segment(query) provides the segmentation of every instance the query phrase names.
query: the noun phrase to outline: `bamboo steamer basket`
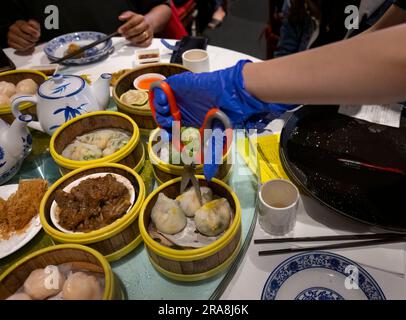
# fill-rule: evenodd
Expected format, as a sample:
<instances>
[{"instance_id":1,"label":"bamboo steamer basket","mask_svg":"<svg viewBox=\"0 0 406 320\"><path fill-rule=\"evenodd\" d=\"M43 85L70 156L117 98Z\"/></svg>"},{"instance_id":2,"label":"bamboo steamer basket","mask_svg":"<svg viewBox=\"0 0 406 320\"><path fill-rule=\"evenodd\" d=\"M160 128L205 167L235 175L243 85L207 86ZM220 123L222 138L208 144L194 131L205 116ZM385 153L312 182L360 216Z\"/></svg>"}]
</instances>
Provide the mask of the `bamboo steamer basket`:
<instances>
[{"instance_id":1,"label":"bamboo steamer basket","mask_svg":"<svg viewBox=\"0 0 406 320\"><path fill-rule=\"evenodd\" d=\"M135 89L133 85L133 81L140 76L147 73L159 73L166 77L190 71L190 70L178 64L158 63L139 67L131 70L130 70L125 73L118 79L116 84L113 89L113 98L119 111L128 115L136 121L142 135L148 136L153 129L157 128L157 125L153 117L150 109L143 110L137 109L125 103L120 100L121 95L131 89Z\"/></svg>"},{"instance_id":2,"label":"bamboo steamer basket","mask_svg":"<svg viewBox=\"0 0 406 320\"><path fill-rule=\"evenodd\" d=\"M143 145L140 141L140 134L137 124L128 116L119 112L109 111L98 111L85 114L77 117L63 124L52 136L50 142L50 152L52 157L59 166L62 175L76 169L98 164L109 163L117 163L122 164L130 168L135 169L139 172L142 168L145 162L145 150L143 150ZM99 129L121 129L130 133L131 137L128 143L122 148L116 152L108 156L98 159L86 161L79 161L71 160L62 156L62 151L77 137Z\"/></svg>"},{"instance_id":3,"label":"bamboo steamer basket","mask_svg":"<svg viewBox=\"0 0 406 320\"><path fill-rule=\"evenodd\" d=\"M58 265L66 263L72 263L72 266L82 270L87 270L92 272L103 273L105 281L105 285L102 300L116 300L124 298L124 294L119 284L118 280L113 273L109 264L105 258L97 251L81 245L71 244L65 244L48 247L35 252L28 255L17 262L5 271L0 277L0 300L6 299L17 291L23 284L33 270L40 268L44 268L49 265Z\"/></svg>"},{"instance_id":4,"label":"bamboo steamer basket","mask_svg":"<svg viewBox=\"0 0 406 320\"><path fill-rule=\"evenodd\" d=\"M48 78L45 74L41 72L33 70L14 70L0 73L0 81L5 81L10 82L16 85L22 80L27 79L31 79L36 82L38 86L42 84ZM14 121L14 117L11 111L11 105L0 105L0 118L10 124ZM28 102L20 105L19 108L22 113L32 115L36 120L36 105Z\"/></svg>"},{"instance_id":5,"label":"bamboo steamer basket","mask_svg":"<svg viewBox=\"0 0 406 320\"><path fill-rule=\"evenodd\" d=\"M183 175L184 170L184 166L180 165L175 165L167 163L161 160L153 148L156 143L161 129L158 128L151 132L148 143L148 154L152 164L155 178L159 184L161 184L176 178ZM229 160L231 156L231 143L230 147L227 152L222 159L222 164L219 165L218 172L215 177L227 183L232 173L232 165ZM195 170L196 174L203 175L203 164L199 164L201 165L196 165Z\"/></svg>"},{"instance_id":6,"label":"bamboo steamer basket","mask_svg":"<svg viewBox=\"0 0 406 320\"><path fill-rule=\"evenodd\" d=\"M137 247L142 241L139 230L138 223L138 218L140 210L145 198L145 186L140 176L133 170L125 166L118 164L106 164L97 164L75 170L69 173L54 183L44 196L40 206L40 219L45 232L51 236L57 243L72 243L86 245L98 251L105 256L108 261L116 261L129 253ZM136 195L135 201L132 207L126 214L109 225L100 229L86 233L65 233L56 228L50 217L50 209L55 197L55 192L64 188L75 180L88 175L101 172L115 173L123 176L129 180L134 187Z\"/></svg>"},{"instance_id":7,"label":"bamboo steamer basket","mask_svg":"<svg viewBox=\"0 0 406 320\"><path fill-rule=\"evenodd\" d=\"M139 221L139 228L150 260L153 266L165 276L174 280L183 281L197 281L209 278L217 274L227 268L233 261L239 252L241 241L241 207L237 197L230 187L223 182L217 179L213 179L209 182L202 176L197 176L201 186L206 186L212 189L213 193L218 196L226 198L229 202L235 214L232 224L219 239L207 246L201 248L180 250L167 247L162 245L151 237L147 231L150 223L150 219L151 211L157 200L159 193L163 192L167 196L173 199L179 195L181 177L177 178L165 183L155 190L146 200L141 210Z\"/></svg>"}]
</instances>

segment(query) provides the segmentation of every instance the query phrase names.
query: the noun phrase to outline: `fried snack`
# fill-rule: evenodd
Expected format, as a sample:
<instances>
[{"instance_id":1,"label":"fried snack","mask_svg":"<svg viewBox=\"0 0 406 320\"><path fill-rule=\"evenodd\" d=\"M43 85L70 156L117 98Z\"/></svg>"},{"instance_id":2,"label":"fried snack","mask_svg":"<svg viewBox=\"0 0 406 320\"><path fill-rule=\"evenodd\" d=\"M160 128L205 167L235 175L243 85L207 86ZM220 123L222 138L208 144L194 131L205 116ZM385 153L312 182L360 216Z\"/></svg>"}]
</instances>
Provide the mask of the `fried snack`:
<instances>
[{"instance_id":1,"label":"fried snack","mask_svg":"<svg viewBox=\"0 0 406 320\"><path fill-rule=\"evenodd\" d=\"M21 232L39 212L40 203L47 189L47 181L40 179L34 179L32 180L20 180L17 192L10 196L6 201L2 199L0 202L0 237L7 240L13 232Z\"/></svg>"},{"instance_id":2,"label":"fried snack","mask_svg":"<svg viewBox=\"0 0 406 320\"><path fill-rule=\"evenodd\" d=\"M67 48L65 55L70 54L75 52L81 49L82 48L78 45L74 43L70 43L72 44L69 44L68 49ZM73 57L74 58L78 59L79 58L83 58L85 56L85 52L83 52L78 54Z\"/></svg>"}]
</instances>

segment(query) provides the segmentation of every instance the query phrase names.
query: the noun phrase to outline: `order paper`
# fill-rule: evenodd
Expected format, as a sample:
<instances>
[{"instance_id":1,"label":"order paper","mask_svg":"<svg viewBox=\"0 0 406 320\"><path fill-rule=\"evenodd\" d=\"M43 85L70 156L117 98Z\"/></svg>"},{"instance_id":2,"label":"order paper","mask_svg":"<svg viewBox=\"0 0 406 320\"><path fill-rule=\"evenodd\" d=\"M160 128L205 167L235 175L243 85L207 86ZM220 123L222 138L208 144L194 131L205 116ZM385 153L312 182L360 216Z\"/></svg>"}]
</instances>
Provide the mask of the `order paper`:
<instances>
[{"instance_id":1,"label":"order paper","mask_svg":"<svg viewBox=\"0 0 406 320\"><path fill-rule=\"evenodd\" d=\"M363 106L355 105L341 105L339 109L338 113L359 119L378 124L399 128L400 126L401 115L403 106L399 104L392 104L388 105L361 105Z\"/></svg>"}]
</instances>

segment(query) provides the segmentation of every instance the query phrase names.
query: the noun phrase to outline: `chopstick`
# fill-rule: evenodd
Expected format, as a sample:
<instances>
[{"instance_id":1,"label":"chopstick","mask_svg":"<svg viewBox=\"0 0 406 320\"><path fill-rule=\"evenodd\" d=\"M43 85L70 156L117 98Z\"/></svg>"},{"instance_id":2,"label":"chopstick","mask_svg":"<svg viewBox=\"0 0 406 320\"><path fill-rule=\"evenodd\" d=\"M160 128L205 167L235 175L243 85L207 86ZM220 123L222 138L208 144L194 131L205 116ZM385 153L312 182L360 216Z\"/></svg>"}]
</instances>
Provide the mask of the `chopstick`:
<instances>
[{"instance_id":1,"label":"chopstick","mask_svg":"<svg viewBox=\"0 0 406 320\"><path fill-rule=\"evenodd\" d=\"M299 242L307 242L330 241L338 241L359 240L378 239L398 238L406 235L395 233L380 233L376 234L359 234L345 235L327 236L305 237L286 238L264 239L255 239L253 244L263 244L276 243Z\"/></svg>"},{"instance_id":2,"label":"chopstick","mask_svg":"<svg viewBox=\"0 0 406 320\"><path fill-rule=\"evenodd\" d=\"M54 61L52 62L55 63L60 64L60 63L81 53L97 45L110 39L111 38L119 35L119 33L117 31L110 34L83 47L82 47L78 50L66 55L65 56Z\"/></svg>"},{"instance_id":3,"label":"chopstick","mask_svg":"<svg viewBox=\"0 0 406 320\"><path fill-rule=\"evenodd\" d=\"M272 250L258 251L259 256L266 256L282 254L288 254L307 251L330 250L335 249L339 249L359 247L363 247L376 245L383 244L402 242L406 240L406 235L401 237L392 237L380 239L371 240L367 241L361 241L328 245L324 245L312 247L302 248L292 248Z\"/></svg>"},{"instance_id":4,"label":"chopstick","mask_svg":"<svg viewBox=\"0 0 406 320\"><path fill-rule=\"evenodd\" d=\"M273 167L272 165L268 163L267 158L263 150L260 146L261 145L257 144L257 150L258 150L260 155L263 159L266 165L276 177L280 179L282 178Z\"/></svg>"}]
</instances>

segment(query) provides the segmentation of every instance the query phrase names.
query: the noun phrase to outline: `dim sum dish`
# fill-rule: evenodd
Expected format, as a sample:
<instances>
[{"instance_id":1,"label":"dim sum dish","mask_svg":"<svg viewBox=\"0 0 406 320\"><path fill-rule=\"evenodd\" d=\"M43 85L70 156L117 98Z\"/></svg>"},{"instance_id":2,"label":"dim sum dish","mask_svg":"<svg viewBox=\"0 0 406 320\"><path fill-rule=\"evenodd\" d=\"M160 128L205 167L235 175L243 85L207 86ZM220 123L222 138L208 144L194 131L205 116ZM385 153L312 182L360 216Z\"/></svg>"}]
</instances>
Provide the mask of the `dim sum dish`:
<instances>
[{"instance_id":1,"label":"dim sum dish","mask_svg":"<svg viewBox=\"0 0 406 320\"><path fill-rule=\"evenodd\" d=\"M103 129L101 130L97 130L81 136L76 137L76 139L63 150L62 155L66 158L77 161L84 161L98 159L112 154L124 147L130 141L130 134L124 131L116 129Z\"/></svg>"},{"instance_id":2,"label":"dim sum dish","mask_svg":"<svg viewBox=\"0 0 406 320\"><path fill-rule=\"evenodd\" d=\"M34 179L32 180L21 180L18 185L15 184L0 186L0 259L5 257L21 248L35 237L35 236L42 228L39 219L39 211L40 203L47 189L47 181L40 179Z\"/></svg>"},{"instance_id":3,"label":"dim sum dish","mask_svg":"<svg viewBox=\"0 0 406 320\"><path fill-rule=\"evenodd\" d=\"M182 156L176 148L172 147L172 143L168 139L168 133L164 130L159 128L151 132L148 143L148 154L153 166L153 173L159 185L175 178L182 176L184 170L184 166L182 160ZM183 144L190 146L184 151L189 150L188 157L196 157L201 148L196 147L196 141L200 147L200 133L198 129L187 127L181 127L181 139ZM227 153L222 156L222 162L215 177L223 181L227 182L232 172L232 164L229 160L231 156L232 145L231 143ZM203 174L203 164L197 164L195 170L196 174Z\"/></svg>"},{"instance_id":4,"label":"dim sum dish","mask_svg":"<svg viewBox=\"0 0 406 320\"><path fill-rule=\"evenodd\" d=\"M20 95L26 95L36 94L38 87L48 78L44 73L34 70L14 70L0 73L0 117L8 123L10 124L14 121L14 117L11 112L11 103L12 97ZM36 106L32 103L28 102L26 103L22 103L19 107L20 111L25 114L29 114L36 118Z\"/></svg>"},{"instance_id":5,"label":"dim sum dish","mask_svg":"<svg viewBox=\"0 0 406 320\"><path fill-rule=\"evenodd\" d=\"M68 173L55 182L46 193L40 207L40 219L45 232L57 243L78 243L94 248L104 255L110 261L115 261L129 253L141 243L141 238L138 226L138 218L140 210L145 198L145 186L141 177L135 171L123 165L110 163L85 166Z\"/></svg>"},{"instance_id":6,"label":"dim sum dish","mask_svg":"<svg viewBox=\"0 0 406 320\"><path fill-rule=\"evenodd\" d=\"M203 201L201 206L193 188L189 189L183 194L179 194L181 178L177 178L165 183L153 192L145 201L140 214L139 227L151 262L158 271L173 279L185 281L195 281L208 278L222 270L233 260L238 249L241 237L241 210L239 202L236 196L229 186L217 179L207 182L203 176L197 176L201 189Z\"/></svg>"},{"instance_id":7,"label":"dim sum dish","mask_svg":"<svg viewBox=\"0 0 406 320\"><path fill-rule=\"evenodd\" d=\"M52 157L59 166L62 174L66 174L72 170L85 167L91 165L107 163L119 163L124 165L139 172L143 167L145 162L145 152L143 144L140 140L140 135L138 127L134 121L128 116L119 112L109 111L100 111L85 114L70 120L57 129L51 138L50 145L50 152Z\"/></svg>"},{"instance_id":8,"label":"dim sum dish","mask_svg":"<svg viewBox=\"0 0 406 320\"><path fill-rule=\"evenodd\" d=\"M110 300L123 298L123 293L120 288L108 262L99 252L90 248L81 245L73 244L53 246L36 251L23 258L8 269L0 276L0 300Z\"/></svg>"},{"instance_id":9,"label":"dim sum dish","mask_svg":"<svg viewBox=\"0 0 406 320\"><path fill-rule=\"evenodd\" d=\"M128 212L134 202L135 196L134 188L129 180L122 176L110 173L98 173L83 177L70 184L62 190L57 190L55 194L55 201L51 207L51 219L55 226L60 230L66 233L72 233L79 232L84 233L100 229L114 222Z\"/></svg>"},{"instance_id":10,"label":"dim sum dish","mask_svg":"<svg viewBox=\"0 0 406 320\"><path fill-rule=\"evenodd\" d=\"M148 104L139 108L132 104L122 100L123 94L131 90L135 90L134 84L134 80L146 74L158 74L167 78L173 75L189 71L181 65L164 63L154 63L152 64L142 64L133 69L127 71L118 79L113 89L112 95L119 112L122 112L130 116L137 124L142 135L149 136L149 135L153 129L157 128L157 125L153 117L152 112ZM149 89L149 85L147 84L147 89Z\"/></svg>"}]
</instances>

